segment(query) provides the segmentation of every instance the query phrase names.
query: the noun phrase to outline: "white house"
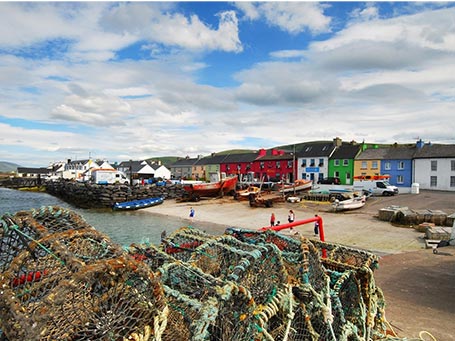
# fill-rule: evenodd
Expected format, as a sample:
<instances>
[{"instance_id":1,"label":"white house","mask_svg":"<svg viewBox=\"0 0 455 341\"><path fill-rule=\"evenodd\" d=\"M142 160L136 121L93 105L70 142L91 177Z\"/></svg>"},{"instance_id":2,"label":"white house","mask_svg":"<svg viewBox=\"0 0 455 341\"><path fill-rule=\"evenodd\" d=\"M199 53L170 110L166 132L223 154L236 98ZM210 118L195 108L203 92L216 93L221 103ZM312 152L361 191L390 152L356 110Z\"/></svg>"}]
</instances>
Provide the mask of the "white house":
<instances>
[{"instance_id":1,"label":"white house","mask_svg":"<svg viewBox=\"0 0 455 341\"><path fill-rule=\"evenodd\" d=\"M76 180L81 177L83 173L92 168L99 168L99 164L94 161L90 159L86 160L73 160L75 161L70 160L66 163L64 169L62 173L62 178L71 180L74 179Z\"/></svg>"},{"instance_id":2,"label":"white house","mask_svg":"<svg viewBox=\"0 0 455 341\"><path fill-rule=\"evenodd\" d=\"M161 164L153 163L151 166L154 170L155 171L154 176L155 178L170 179L171 177L171 172L168 168Z\"/></svg>"},{"instance_id":3,"label":"white house","mask_svg":"<svg viewBox=\"0 0 455 341\"><path fill-rule=\"evenodd\" d=\"M428 144L424 144L420 140L417 146L418 149L414 156L413 163L413 175L414 183L418 183L420 189L436 190L455 191L455 145Z\"/></svg>"}]
</instances>

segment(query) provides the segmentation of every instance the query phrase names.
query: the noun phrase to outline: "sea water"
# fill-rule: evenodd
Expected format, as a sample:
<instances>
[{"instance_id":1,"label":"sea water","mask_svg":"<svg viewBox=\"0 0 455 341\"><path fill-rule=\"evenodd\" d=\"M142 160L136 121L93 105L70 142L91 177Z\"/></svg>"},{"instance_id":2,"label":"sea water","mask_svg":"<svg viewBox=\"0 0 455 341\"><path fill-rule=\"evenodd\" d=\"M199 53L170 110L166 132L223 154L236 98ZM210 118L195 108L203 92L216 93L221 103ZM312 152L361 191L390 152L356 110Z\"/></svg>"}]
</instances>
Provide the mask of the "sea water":
<instances>
[{"instance_id":1,"label":"sea water","mask_svg":"<svg viewBox=\"0 0 455 341\"><path fill-rule=\"evenodd\" d=\"M194 227L203 229L210 233L216 234L219 229L212 229L205 224L196 222L192 223L188 220L174 217L163 216L141 210L129 211L114 211L111 209L83 209L77 208L47 193L12 190L13 189L0 188L0 217L7 213L13 214L19 211L25 210L38 209L43 206L59 206L73 211L83 217L86 222L101 232L109 236L115 242L123 246L127 246L134 243L148 242L154 244L160 244L161 234L164 230L168 234L182 227L190 224Z\"/></svg>"}]
</instances>

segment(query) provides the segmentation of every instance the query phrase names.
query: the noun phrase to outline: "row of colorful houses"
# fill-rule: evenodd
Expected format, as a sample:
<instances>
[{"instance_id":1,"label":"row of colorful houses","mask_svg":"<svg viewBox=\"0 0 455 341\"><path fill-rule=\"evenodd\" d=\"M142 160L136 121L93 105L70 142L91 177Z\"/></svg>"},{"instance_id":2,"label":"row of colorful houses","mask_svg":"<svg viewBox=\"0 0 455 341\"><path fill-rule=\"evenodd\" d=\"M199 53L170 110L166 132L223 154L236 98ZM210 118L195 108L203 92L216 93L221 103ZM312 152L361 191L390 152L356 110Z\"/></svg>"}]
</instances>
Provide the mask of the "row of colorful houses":
<instances>
[{"instance_id":1,"label":"row of colorful houses","mask_svg":"<svg viewBox=\"0 0 455 341\"><path fill-rule=\"evenodd\" d=\"M331 141L314 141L301 143L285 148L262 149L250 152L221 154L214 153L208 156L193 158L188 157L179 159L171 165L130 160L111 165L106 161L78 160L56 163L47 168L18 168L19 176L39 176L44 179L50 177L81 180L87 177L91 169L102 168L114 168L122 171L134 181L138 182L142 179L156 178L171 179L184 179L216 181L222 173L228 175L236 175L242 181L279 181L292 182L298 179L311 180L315 183L327 177L338 177L342 185L352 185L355 177L363 176L388 175L391 184L404 189L410 189L413 184L419 184L421 189L455 191L455 145L425 143L421 140L411 144L398 144L384 145L350 142L344 142L339 138L335 138Z\"/></svg>"},{"instance_id":2,"label":"row of colorful houses","mask_svg":"<svg viewBox=\"0 0 455 341\"><path fill-rule=\"evenodd\" d=\"M261 149L256 152L225 154L213 154L207 157L185 158L178 160L173 164L169 166L173 177L188 179L210 179L219 174L236 175L242 180L247 180L282 181L291 182L297 179L305 179L312 180L316 183L327 177L337 177L343 185L352 185L355 177L363 176L388 175L390 184L409 190L416 182L423 189L455 191L455 145L449 145L426 143L420 140L413 144L400 144L384 145L350 142L343 142L340 138L336 138L331 141L316 141L297 144L290 150L275 148L269 150Z\"/></svg>"}]
</instances>

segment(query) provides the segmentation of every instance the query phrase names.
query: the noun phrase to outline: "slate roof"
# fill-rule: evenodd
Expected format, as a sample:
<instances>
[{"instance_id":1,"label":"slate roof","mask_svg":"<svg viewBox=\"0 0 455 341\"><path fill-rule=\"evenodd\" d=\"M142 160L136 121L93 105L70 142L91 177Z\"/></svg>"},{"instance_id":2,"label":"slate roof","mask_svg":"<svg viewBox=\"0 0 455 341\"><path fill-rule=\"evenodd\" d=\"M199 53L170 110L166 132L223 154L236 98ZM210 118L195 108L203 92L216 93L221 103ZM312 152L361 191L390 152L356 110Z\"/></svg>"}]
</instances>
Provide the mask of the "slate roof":
<instances>
[{"instance_id":1,"label":"slate roof","mask_svg":"<svg viewBox=\"0 0 455 341\"><path fill-rule=\"evenodd\" d=\"M359 154L355 159L358 160L380 160L384 159L386 154L388 150L388 148L374 148L370 149L367 149Z\"/></svg>"},{"instance_id":2,"label":"slate roof","mask_svg":"<svg viewBox=\"0 0 455 341\"><path fill-rule=\"evenodd\" d=\"M223 162L223 160L228 156L224 154L225 155L216 155L204 157L198 160L196 164L199 165L214 165L212 164L218 165Z\"/></svg>"},{"instance_id":3,"label":"slate roof","mask_svg":"<svg viewBox=\"0 0 455 341\"><path fill-rule=\"evenodd\" d=\"M199 160L198 158L184 158L176 161L170 166L173 167L187 167L195 165Z\"/></svg>"},{"instance_id":4,"label":"slate roof","mask_svg":"<svg viewBox=\"0 0 455 341\"><path fill-rule=\"evenodd\" d=\"M255 161L258 157L258 153L241 153L237 154L230 154L226 155L226 158L221 162L223 163L227 163L246 162L251 162Z\"/></svg>"},{"instance_id":5,"label":"slate roof","mask_svg":"<svg viewBox=\"0 0 455 341\"><path fill-rule=\"evenodd\" d=\"M27 173L32 174L48 174L50 169L42 167L38 168L22 167L18 167L17 170L17 172L23 174Z\"/></svg>"},{"instance_id":6,"label":"slate roof","mask_svg":"<svg viewBox=\"0 0 455 341\"><path fill-rule=\"evenodd\" d=\"M305 143L303 146L301 146L300 150L296 152L297 157L302 158L318 157L325 156L329 157L332 153L335 148L334 141L318 141L316 142Z\"/></svg>"},{"instance_id":7,"label":"slate roof","mask_svg":"<svg viewBox=\"0 0 455 341\"><path fill-rule=\"evenodd\" d=\"M455 144L448 145L442 144L426 144L420 149L418 149L414 155L414 158L455 158Z\"/></svg>"},{"instance_id":8,"label":"slate roof","mask_svg":"<svg viewBox=\"0 0 455 341\"><path fill-rule=\"evenodd\" d=\"M392 146L388 148L386 154L384 155L384 159L397 160L411 160L413 157L416 151L416 146L414 145L412 146Z\"/></svg>"},{"instance_id":9,"label":"slate roof","mask_svg":"<svg viewBox=\"0 0 455 341\"><path fill-rule=\"evenodd\" d=\"M358 144L344 143L339 147L337 148L333 154L332 153L331 159L354 159L359 152L362 145Z\"/></svg>"}]
</instances>

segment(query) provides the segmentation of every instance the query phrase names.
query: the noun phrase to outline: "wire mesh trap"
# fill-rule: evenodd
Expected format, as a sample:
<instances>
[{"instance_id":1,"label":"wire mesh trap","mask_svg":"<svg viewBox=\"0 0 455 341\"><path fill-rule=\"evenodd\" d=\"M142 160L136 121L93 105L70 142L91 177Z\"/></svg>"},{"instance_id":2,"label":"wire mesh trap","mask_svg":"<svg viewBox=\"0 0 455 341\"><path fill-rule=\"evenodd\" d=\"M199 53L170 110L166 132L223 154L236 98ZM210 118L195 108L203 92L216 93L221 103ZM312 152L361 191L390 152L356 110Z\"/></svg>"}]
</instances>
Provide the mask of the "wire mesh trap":
<instances>
[{"instance_id":1,"label":"wire mesh trap","mask_svg":"<svg viewBox=\"0 0 455 341\"><path fill-rule=\"evenodd\" d=\"M214 236L190 227L181 228L168 236L163 235L161 245L135 244L122 248L89 225L76 213L57 207L45 207L38 210L20 212L0 217L0 286L0 340L91 340L184 341L188 340L239 341L273 341L328 340L353 341L388 340L384 318L384 299L381 290L375 284L373 273L379 258L373 254L339 245L285 235L270 231L261 232L230 228L221 236Z\"/></svg>"}]
</instances>

